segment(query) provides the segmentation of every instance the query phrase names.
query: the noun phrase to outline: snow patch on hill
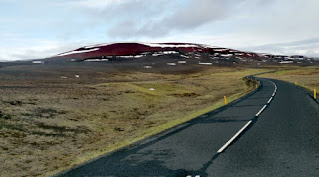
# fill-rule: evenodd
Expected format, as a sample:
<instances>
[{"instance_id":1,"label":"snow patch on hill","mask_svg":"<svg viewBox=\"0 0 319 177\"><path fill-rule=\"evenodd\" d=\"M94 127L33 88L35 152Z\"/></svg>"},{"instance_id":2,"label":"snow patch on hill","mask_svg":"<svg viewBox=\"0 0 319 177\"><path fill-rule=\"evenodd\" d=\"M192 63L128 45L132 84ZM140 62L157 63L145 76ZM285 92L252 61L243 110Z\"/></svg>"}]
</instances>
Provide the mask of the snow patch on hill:
<instances>
[{"instance_id":1,"label":"snow patch on hill","mask_svg":"<svg viewBox=\"0 0 319 177\"><path fill-rule=\"evenodd\" d=\"M59 56L64 56L74 54L84 53L91 52L99 50L99 48L96 48L88 50L72 51L68 52L56 55Z\"/></svg>"},{"instance_id":2,"label":"snow patch on hill","mask_svg":"<svg viewBox=\"0 0 319 177\"><path fill-rule=\"evenodd\" d=\"M178 48L182 47L186 48L193 47L199 47L198 45L192 44L171 44L155 43L141 43L141 44L152 47L156 47L167 48Z\"/></svg>"}]
</instances>

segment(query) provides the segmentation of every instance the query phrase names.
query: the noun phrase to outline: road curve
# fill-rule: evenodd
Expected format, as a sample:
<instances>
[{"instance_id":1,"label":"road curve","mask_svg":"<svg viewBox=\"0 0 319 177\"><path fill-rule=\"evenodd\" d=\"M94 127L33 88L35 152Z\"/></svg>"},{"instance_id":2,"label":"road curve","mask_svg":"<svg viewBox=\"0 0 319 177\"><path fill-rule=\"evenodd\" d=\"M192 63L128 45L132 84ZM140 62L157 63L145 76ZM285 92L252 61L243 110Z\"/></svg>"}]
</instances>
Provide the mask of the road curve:
<instances>
[{"instance_id":1,"label":"road curve","mask_svg":"<svg viewBox=\"0 0 319 177\"><path fill-rule=\"evenodd\" d=\"M56 175L72 177L89 176L210 176L319 176L319 138L319 106L307 94L304 90L297 88L293 85L282 81L264 79L260 78L262 84L257 92L218 110L203 115L189 122L133 145L94 160L65 172Z\"/></svg>"}]
</instances>

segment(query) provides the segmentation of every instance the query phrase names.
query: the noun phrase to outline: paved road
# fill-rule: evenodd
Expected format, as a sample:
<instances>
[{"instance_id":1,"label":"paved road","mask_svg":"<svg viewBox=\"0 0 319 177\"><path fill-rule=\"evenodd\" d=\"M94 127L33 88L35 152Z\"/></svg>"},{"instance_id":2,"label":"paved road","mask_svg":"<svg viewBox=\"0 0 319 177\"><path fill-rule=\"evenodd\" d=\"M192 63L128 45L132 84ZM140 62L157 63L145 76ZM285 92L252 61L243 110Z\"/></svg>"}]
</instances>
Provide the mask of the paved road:
<instances>
[{"instance_id":1,"label":"paved road","mask_svg":"<svg viewBox=\"0 0 319 177\"><path fill-rule=\"evenodd\" d=\"M319 176L319 125L319 106L301 89L282 81L271 81L261 78L262 84L258 91L243 99L231 104L225 108L204 115L194 120L127 148L103 157L61 174L59 176L79 177L84 176L185 176L251 176ZM265 104L269 105L260 113ZM270 100L276 90L275 96ZM254 116L259 112L258 117ZM238 137L234 137L237 133ZM233 137L234 141L230 141Z\"/></svg>"}]
</instances>

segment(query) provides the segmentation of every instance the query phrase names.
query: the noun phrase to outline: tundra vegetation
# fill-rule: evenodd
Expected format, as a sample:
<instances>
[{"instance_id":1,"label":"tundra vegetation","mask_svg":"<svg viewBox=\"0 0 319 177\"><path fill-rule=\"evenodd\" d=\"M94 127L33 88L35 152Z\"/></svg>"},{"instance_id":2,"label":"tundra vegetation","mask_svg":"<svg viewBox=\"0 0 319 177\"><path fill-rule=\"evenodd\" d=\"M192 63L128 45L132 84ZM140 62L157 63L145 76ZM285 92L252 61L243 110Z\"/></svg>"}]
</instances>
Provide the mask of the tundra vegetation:
<instances>
[{"instance_id":1,"label":"tundra vegetation","mask_svg":"<svg viewBox=\"0 0 319 177\"><path fill-rule=\"evenodd\" d=\"M113 69L98 65L80 64L77 66L73 65L55 66L38 65L20 66L11 66L0 68L0 159L2 163L0 167L0 176L49 176L107 152L115 150L179 124L223 105L223 95L227 96L229 102L249 92L254 89L254 84L242 78L247 75L266 71L269 69L255 69L231 67L202 66L194 70L186 70L175 72L162 71L154 69L142 71Z\"/></svg>"},{"instance_id":2,"label":"tundra vegetation","mask_svg":"<svg viewBox=\"0 0 319 177\"><path fill-rule=\"evenodd\" d=\"M304 87L312 92L315 88L316 89L318 93L319 89L319 66L308 66L306 67L294 66L278 67L279 66L275 67L274 66L275 72L261 75L260 77L272 78L289 82L296 84L300 86Z\"/></svg>"}]
</instances>

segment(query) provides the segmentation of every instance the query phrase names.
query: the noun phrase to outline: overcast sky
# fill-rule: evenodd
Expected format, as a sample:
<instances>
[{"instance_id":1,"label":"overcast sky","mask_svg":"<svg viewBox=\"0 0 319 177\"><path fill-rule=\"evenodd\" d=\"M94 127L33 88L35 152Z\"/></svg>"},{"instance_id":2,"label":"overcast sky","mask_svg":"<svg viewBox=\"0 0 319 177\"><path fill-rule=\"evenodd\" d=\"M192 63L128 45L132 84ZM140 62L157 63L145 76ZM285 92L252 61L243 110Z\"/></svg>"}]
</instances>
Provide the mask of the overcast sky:
<instances>
[{"instance_id":1,"label":"overcast sky","mask_svg":"<svg viewBox=\"0 0 319 177\"><path fill-rule=\"evenodd\" d=\"M319 57L319 0L314 0L0 0L0 60L13 60L39 58L50 56L86 45L101 43L136 41L145 42L188 42L212 45L250 51L292 55L299 54Z\"/></svg>"}]
</instances>

